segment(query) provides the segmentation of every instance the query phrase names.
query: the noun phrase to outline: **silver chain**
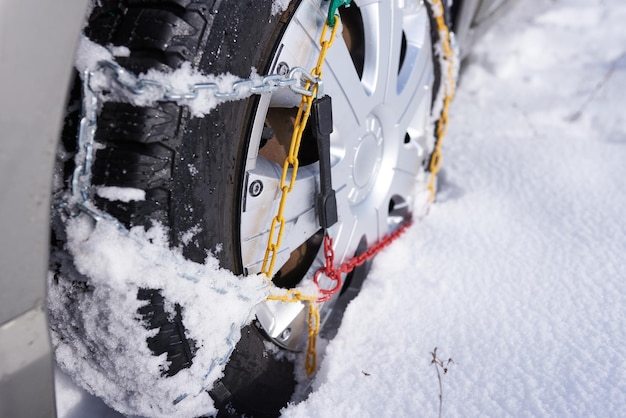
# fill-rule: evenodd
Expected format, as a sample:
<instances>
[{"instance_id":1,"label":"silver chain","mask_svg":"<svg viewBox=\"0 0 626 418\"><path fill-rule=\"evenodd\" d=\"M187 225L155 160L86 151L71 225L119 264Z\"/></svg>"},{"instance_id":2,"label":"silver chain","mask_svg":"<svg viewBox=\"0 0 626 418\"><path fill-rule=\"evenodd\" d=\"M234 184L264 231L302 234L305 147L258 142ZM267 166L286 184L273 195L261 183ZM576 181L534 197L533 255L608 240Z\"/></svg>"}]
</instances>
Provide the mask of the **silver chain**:
<instances>
[{"instance_id":1,"label":"silver chain","mask_svg":"<svg viewBox=\"0 0 626 418\"><path fill-rule=\"evenodd\" d=\"M100 61L96 72L109 73L113 81L122 88L135 95L144 94L151 89L163 92L158 101L190 101L198 98L200 91L206 91L209 95L222 100L236 100L248 97L252 95L259 95L273 92L279 89L288 88L301 95L312 96L312 86L317 84L319 93L321 80L300 67L294 67L284 74L274 74L239 80L234 82L229 90L221 90L217 83L209 82L196 83L189 86L189 90L182 92L175 91L169 85L150 79L139 77L125 69L114 61Z\"/></svg>"},{"instance_id":2,"label":"silver chain","mask_svg":"<svg viewBox=\"0 0 626 418\"><path fill-rule=\"evenodd\" d=\"M158 91L162 93L153 101L173 101L184 104L197 99L202 90L221 101L239 100L250 96L271 93L281 89L288 88L300 95L313 96L313 86L318 85L317 95L324 95L321 80L300 67L294 67L283 74L274 74L235 81L228 90L222 90L217 83L205 82L190 85L188 91L175 91L170 85L154 80L137 76L113 61L102 60L94 71L86 70L83 75L83 109L78 136L78 151L75 158L75 168L72 179L72 194L74 203L78 204L80 209L95 218L112 218L112 216L96 208L90 201L91 179L91 168L94 156L95 133L97 128L97 116L103 91L116 85L121 89L137 96ZM108 83L106 88L93 88L92 81L96 74L105 74L115 83Z\"/></svg>"}]
</instances>

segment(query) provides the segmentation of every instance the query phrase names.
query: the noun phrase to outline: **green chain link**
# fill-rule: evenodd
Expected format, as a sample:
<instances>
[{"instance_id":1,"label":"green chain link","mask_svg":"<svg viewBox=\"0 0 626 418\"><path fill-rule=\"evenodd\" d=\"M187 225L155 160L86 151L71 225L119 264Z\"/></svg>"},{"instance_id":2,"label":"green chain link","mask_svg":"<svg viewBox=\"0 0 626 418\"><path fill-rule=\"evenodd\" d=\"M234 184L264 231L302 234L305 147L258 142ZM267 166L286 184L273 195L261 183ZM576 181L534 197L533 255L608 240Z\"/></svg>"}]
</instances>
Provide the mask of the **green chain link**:
<instances>
[{"instance_id":1,"label":"green chain link","mask_svg":"<svg viewBox=\"0 0 626 418\"><path fill-rule=\"evenodd\" d=\"M331 3L329 7L327 22L329 27L333 28L336 22L335 15L335 14L338 8L345 5L345 6L349 6L351 0L331 0Z\"/></svg>"}]
</instances>

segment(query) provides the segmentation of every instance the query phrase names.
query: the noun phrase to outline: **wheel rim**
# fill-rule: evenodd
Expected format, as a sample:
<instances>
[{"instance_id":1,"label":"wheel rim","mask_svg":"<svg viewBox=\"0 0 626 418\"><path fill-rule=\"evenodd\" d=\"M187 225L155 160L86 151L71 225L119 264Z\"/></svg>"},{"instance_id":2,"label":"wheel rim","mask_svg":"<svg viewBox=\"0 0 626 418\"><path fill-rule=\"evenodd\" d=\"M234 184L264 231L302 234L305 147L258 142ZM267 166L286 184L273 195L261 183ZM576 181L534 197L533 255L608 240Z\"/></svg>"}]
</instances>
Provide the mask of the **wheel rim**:
<instances>
[{"instance_id":1,"label":"wheel rim","mask_svg":"<svg viewBox=\"0 0 626 418\"><path fill-rule=\"evenodd\" d=\"M337 38L327 54L322 76L325 93L333 97L333 130L331 137L331 159L333 186L336 192L339 221L327 231L334 239L335 263L341 263L351 258L363 240L370 246L408 218L414 205L414 194L422 177L424 162L432 147L432 139L427 131L432 99L433 65L428 14L425 6L419 1L389 4L390 0L370 1L355 1L352 6L341 11L344 36ZM245 183L242 188L241 237L242 263L247 273L259 273L267 244L270 223L276 213L280 196L279 183L285 151L291 136L289 129L292 117L301 97L288 90L262 96L253 122L245 170ZM308 150L304 144L299 157L302 161L293 190L288 196L285 211L285 231L276 263L278 285L289 288L312 279L314 272L325 263L320 246L320 228L315 208L315 199L319 186L319 171L315 147ZM303 0L285 31L272 62L270 73L283 72L294 66L313 68L317 59L319 34L325 14L313 0ZM299 350L308 337L304 304L268 301L258 309L257 317L263 329L274 342L285 348ZM322 322L330 314L334 300L322 306ZM321 286L332 287L322 279Z\"/></svg>"}]
</instances>

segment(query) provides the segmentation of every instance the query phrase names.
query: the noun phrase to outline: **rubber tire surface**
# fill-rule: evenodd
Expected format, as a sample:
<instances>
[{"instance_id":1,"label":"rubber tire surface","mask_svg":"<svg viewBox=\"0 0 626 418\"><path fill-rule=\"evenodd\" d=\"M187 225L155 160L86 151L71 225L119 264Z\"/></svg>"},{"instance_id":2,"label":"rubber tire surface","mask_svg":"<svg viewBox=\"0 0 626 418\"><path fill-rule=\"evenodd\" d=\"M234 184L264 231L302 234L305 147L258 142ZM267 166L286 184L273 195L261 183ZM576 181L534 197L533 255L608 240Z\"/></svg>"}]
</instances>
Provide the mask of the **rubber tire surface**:
<instances>
[{"instance_id":1,"label":"rubber tire surface","mask_svg":"<svg viewBox=\"0 0 626 418\"><path fill-rule=\"evenodd\" d=\"M145 190L145 201L115 202L96 198L96 204L129 227L140 225L150 227L154 219L169 227L171 246L181 247L186 258L202 264L208 251L214 252L221 266L242 275L239 236L241 196L250 125L259 99L252 99L224 103L202 118L191 118L187 108L171 103L160 103L152 107L137 107L121 103L105 103L99 115L96 141L105 146L95 154L92 182L94 186L128 187ZM131 55L116 59L124 67L138 74L154 68L167 73L187 61L206 74L230 73L247 79L253 66L261 73L266 73L277 40L289 19L291 8L282 15L271 16L272 0L204 1L177 0L155 1L128 0L124 1L102 1L92 12L84 32L94 42L104 45L126 46ZM291 397L294 385L292 362L276 360L265 352L262 335L252 326L242 330L242 338L231 358L222 381L217 383L212 395L223 416L236 415L275 416ZM150 327L160 331L147 344L156 356L165 353L171 364L165 375L173 375L193 362L194 342L187 340L179 306L174 318L168 319L163 308L164 301L157 289L143 289L137 297L149 303L139 311ZM75 149L77 112L69 112L62 139L66 149ZM53 250L62 251L64 237L53 224ZM201 231L187 245L180 239L184 233L200 225ZM80 281L75 269L55 266L56 271L64 271L65 276ZM67 181L72 170L71 164L66 163L65 176ZM79 90L74 88L74 99Z\"/></svg>"}]
</instances>

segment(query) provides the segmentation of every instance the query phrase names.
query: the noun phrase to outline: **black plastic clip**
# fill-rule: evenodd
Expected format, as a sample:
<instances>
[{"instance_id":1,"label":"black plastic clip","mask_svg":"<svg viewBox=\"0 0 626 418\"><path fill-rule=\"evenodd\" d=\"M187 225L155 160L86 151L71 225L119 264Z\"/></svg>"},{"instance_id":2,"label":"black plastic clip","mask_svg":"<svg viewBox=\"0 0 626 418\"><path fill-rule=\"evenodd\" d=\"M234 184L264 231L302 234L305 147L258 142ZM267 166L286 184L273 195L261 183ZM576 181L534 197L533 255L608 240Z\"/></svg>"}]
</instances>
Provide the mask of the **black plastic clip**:
<instances>
[{"instance_id":1,"label":"black plastic clip","mask_svg":"<svg viewBox=\"0 0 626 418\"><path fill-rule=\"evenodd\" d=\"M331 96L325 96L313 100L311 112L312 132L317 144L319 158L320 176L320 192L317 202L320 226L325 229L335 224L338 220L337 206L335 192L332 186L330 155L330 135L333 130L332 107Z\"/></svg>"}]
</instances>

